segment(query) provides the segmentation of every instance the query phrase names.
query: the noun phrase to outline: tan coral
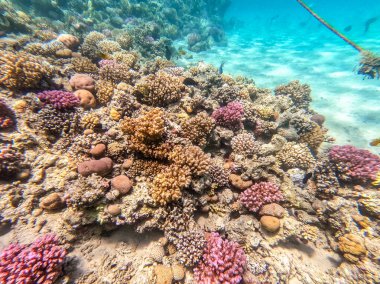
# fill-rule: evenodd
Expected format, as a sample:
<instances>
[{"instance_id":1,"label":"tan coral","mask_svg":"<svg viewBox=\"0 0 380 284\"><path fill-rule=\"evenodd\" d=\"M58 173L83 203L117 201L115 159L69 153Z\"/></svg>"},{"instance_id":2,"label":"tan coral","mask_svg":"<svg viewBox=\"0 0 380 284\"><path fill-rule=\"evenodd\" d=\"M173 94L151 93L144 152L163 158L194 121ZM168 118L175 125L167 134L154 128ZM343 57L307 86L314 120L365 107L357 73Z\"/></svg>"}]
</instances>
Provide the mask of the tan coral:
<instances>
[{"instance_id":1,"label":"tan coral","mask_svg":"<svg viewBox=\"0 0 380 284\"><path fill-rule=\"evenodd\" d=\"M184 167L188 167L193 175L199 176L205 174L209 169L211 162L210 156L202 151L202 149L197 146L189 146L185 147L181 146L176 146L173 150L169 155L169 160L179 166Z\"/></svg>"},{"instance_id":2,"label":"tan coral","mask_svg":"<svg viewBox=\"0 0 380 284\"><path fill-rule=\"evenodd\" d=\"M309 149L305 143L297 144L294 142L287 142L282 148L276 157L280 163L282 167L287 169L294 168L300 168L306 170L315 167L315 159L311 153Z\"/></svg>"},{"instance_id":3,"label":"tan coral","mask_svg":"<svg viewBox=\"0 0 380 284\"><path fill-rule=\"evenodd\" d=\"M111 119L115 121L119 121L121 119L121 115L120 112L118 112L115 108L111 108L110 111L110 115Z\"/></svg>"},{"instance_id":4,"label":"tan coral","mask_svg":"<svg viewBox=\"0 0 380 284\"><path fill-rule=\"evenodd\" d=\"M318 228L307 224L303 226L301 230L300 237L303 241L309 241L313 242L313 243L317 241L318 237Z\"/></svg>"},{"instance_id":5,"label":"tan coral","mask_svg":"<svg viewBox=\"0 0 380 284\"><path fill-rule=\"evenodd\" d=\"M171 202L176 201L180 199L182 194L181 192L183 188L189 185L191 181L191 174L190 170L186 167L180 167L176 165L171 165L165 170L154 178L150 192L151 196L156 203L163 206Z\"/></svg>"},{"instance_id":6,"label":"tan coral","mask_svg":"<svg viewBox=\"0 0 380 284\"><path fill-rule=\"evenodd\" d=\"M37 87L43 77L47 77L51 75L51 70L45 65L36 57L26 53L22 52L15 53L6 51L2 50L4 51L0 51L0 84L12 90L24 89Z\"/></svg>"},{"instance_id":7,"label":"tan coral","mask_svg":"<svg viewBox=\"0 0 380 284\"><path fill-rule=\"evenodd\" d=\"M183 121L181 131L181 136L190 140L194 144L203 147L207 144L207 139L212 130L214 126L214 120L204 112L203 112L191 118Z\"/></svg>"},{"instance_id":8,"label":"tan coral","mask_svg":"<svg viewBox=\"0 0 380 284\"><path fill-rule=\"evenodd\" d=\"M343 256L348 260L351 262L357 262L363 258L364 258L367 252L367 251L364 245L364 240L360 236L349 233L344 235L339 238L339 249L343 252Z\"/></svg>"},{"instance_id":9,"label":"tan coral","mask_svg":"<svg viewBox=\"0 0 380 284\"><path fill-rule=\"evenodd\" d=\"M183 95L185 91L185 85L183 85L180 79L169 75L164 72L160 71L156 74L149 75L144 78L136 85L136 89L135 93L142 102L152 106L165 106L171 103L178 101Z\"/></svg>"},{"instance_id":10,"label":"tan coral","mask_svg":"<svg viewBox=\"0 0 380 284\"><path fill-rule=\"evenodd\" d=\"M99 103L103 104L107 104L111 99L114 93L114 90L115 86L112 82L108 81L101 80L96 83L96 96Z\"/></svg>"},{"instance_id":11,"label":"tan coral","mask_svg":"<svg viewBox=\"0 0 380 284\"><path fill-rule=\"evenodd\" d=\"M173 274L170 266L160 265L158 265L154 267L154 273L155 271L156 279L155 284L171 284L173 280Z\"/></svg>"},{"instance_id":12,"label":"tan coral","mask_svg":"<svg viewBox=\"0 0 380 284\"><path fill-rule=\"evenodd\" d=\"M93 129L100 125L100 120L99 116L95 113L89 113L85 115L84 115L81 120L81 124L84 129Z\"/></svg>"},{"instance_id":13,"label":"tan coral","mask_svg":"<svg viewBox=\"0 0 380 284\"><path fill-rule=\"evenodd\" d=\"M71 66L75 72L80 73L97 73L98 71L98 67L89 59L85 57L76 57L71 60Z\"/></svg>"},{"instance_id":14,"label":"tan coral","mask_svg":"<svg viewBox=\"0 0 380 284\"><path fill-rule=\"evenodd\" d=\"M300 134L300 138L299 142L306 143L314 153L317 153L320 146L324 141L327 130L317 125L312 129L312 130L301 135Z\"/></svg>"}]
</instances>

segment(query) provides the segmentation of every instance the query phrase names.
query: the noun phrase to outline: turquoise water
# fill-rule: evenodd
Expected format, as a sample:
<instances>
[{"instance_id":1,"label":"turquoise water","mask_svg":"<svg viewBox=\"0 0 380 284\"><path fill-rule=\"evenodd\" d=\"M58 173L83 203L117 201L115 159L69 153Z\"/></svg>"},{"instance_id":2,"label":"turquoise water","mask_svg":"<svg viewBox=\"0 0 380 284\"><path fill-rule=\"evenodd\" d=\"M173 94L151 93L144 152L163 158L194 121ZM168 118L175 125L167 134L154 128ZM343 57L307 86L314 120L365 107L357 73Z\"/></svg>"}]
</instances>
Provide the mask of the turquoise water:
<instances>
[{"instance_id":1,"label":"turquoise water","mask_svg":"<svg viewBox=\"0 0 380 284\"><path fill-rule=\"evenodd\" d=\"M258 86L273 88L278 85L297 79L312 85L313 109L327 117L327 126L338 144L353 144L359 147L366 148L378 153L379 149L369 146L370 140L379 136L380 110L380 82L376 80L365 80L354 72L361 57L358 52L326 28L315 19L295 1L283 1L278 0L269 2L261 1L233 1L225 17L228 42L227 46L214 46L209 50L198 53L192 53L193 59L181 59L180 63L196 62L200 60L219 66L221 62L225 62L224 72L233 75L243 75L252 77ZM375 18L380 15L380 4L370 1L324 1L307 1L308 3L320 16L363 48L380 53L380 19ZM366 30L366 22L374 18L375 20ZM177 46L184 46L183 42L179 41Z\"/></svg>"}]
</instances>

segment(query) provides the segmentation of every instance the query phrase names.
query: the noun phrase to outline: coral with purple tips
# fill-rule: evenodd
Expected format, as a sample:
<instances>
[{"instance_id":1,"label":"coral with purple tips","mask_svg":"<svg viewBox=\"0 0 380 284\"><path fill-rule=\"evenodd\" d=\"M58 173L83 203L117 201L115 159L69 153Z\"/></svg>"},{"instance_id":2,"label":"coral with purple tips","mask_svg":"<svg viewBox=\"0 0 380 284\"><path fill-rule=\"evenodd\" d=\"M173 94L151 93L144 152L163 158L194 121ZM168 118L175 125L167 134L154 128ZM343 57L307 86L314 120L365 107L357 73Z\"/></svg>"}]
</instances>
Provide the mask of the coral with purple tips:
<instances>
[{"instance_id":1,"label":"coral with purple tips","mask_svg":"<svg viewBox=\"0 0 380 284\"><path fill-rule=\"evenodd\" d=\"M50 90L48 91L44 91L37 94L38 99L44 104L48 105L52 105L55 109L62 110L72 109L73 108L79 105L80 101L73 93L60 90Z\"/></svg>"},{"instance_id":2,"label":"coral with purple tips","mask_svg":"<svg viewBox=\"0 0 380 284\"><path fill-rule=\"evenodd\" d=\"M217 125L222 126L228 128L232 130L237 130L241 128L242 127L242 123L241 121L243 117L244 113L244 109L242 104L238 102L229 102L225 107L221 107L212 113L212 117L215 121Z\"/></svg>"}]
</instances>

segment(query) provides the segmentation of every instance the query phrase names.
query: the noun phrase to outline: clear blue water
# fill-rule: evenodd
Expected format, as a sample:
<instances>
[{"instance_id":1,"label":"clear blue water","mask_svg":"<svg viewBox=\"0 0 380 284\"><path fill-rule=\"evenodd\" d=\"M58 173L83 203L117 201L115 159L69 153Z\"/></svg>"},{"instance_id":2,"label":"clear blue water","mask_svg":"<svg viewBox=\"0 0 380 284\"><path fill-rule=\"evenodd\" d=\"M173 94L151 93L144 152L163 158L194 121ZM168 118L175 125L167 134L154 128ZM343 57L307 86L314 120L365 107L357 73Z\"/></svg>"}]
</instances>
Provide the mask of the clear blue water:
<instances>
[{"instance_id":1,"label":"clear blue water","mask_svg":"<svg viewBox=\"0 0 380 284\"><path fill-rule=\"evenodd\" d=\"M365 80L354 72L361 57L357 51L335 35L310 15L296 0L288 1L279 0L269 1L240 1L233 1L225 17L228 42L227 46L215 46L210 50L192 54L193 58L179 60L183 63L202 61L218 65L225 60L224 72L233 75L243 75L252 77L258 86L273 88L278 85L297 79L312 85L313 108L327 117L327 126L338 144L352 144L379 153L378 148L370 147L369 142L380 135L380 80ZM310 7L329 23L363 48L380 54L380 17L380 2L365 0L346 1L340 0L332 1L322 0L320 1L305 1ZM366 23L372 18L377 18L374 22L366 27ZM178 46L185 46L184 42L177 42Z\"/></svg>"}]
</instances>

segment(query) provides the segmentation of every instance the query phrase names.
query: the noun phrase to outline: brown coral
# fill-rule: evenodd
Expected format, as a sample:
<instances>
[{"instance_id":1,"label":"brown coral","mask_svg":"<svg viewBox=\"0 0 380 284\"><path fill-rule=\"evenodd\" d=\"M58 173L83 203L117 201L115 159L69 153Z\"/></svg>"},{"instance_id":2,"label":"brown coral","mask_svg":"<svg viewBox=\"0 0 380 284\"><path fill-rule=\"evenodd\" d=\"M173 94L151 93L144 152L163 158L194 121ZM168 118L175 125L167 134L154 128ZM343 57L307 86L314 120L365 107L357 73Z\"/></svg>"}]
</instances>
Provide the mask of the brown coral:
<instances>
[{"instance_id":1,"label":"brown coral","mask_svg":"<svg viewBox=\"0 0 380 284\"><path fill-rule=\"evenodd\" d=\"M26 53L22 52L14 53L6 51L0 51L0 84L12 90L32 88L37 87L40 82L44 77L48 77L51 72L50 68L44 65L38 58Z\"/></svg>"},{"instance_id":2,"label":"brown coral","mask_svg":"<svg viewBox=\"0 0 380 284\"><path fill-rule=\"evenodd\" d=\"M310 131L300 135L300 142L305 143L308 145L311 150L315 153L317 153L320 146L325 140L325 136L327 132L327 130L317 125Z\"/></svg>"},{"instance_id":3,"label":"brown coral","mask_svg":"<svg viewBox=\"0 0 380 284\"><path fill-rule=\"evenodd\" d=\"M234 153L242 155L251 155L258 152L260 147L258 143L255 140L254 136L250 133L244 132L233 137L231 141L231 146Z\"/></svg>"},{"instance_id":4,"label":"brown coral","mask_svg":"<svg viewBox=\"0 0 380 284\"><path fill-rule=\"evenodd\" d=\"M204 112L203 112L191 118L186 120L182 123L181 136L190 140L194 144L203 147L207 144L207 139L213 128L215 123L213 119Z\"/></svg>"},{"instance_id":5,"label":"brown coral","mask_svg":"<svg viewBox=\"0 0 380 284\"><path fill-rule=\"evenodd\" d=\"M72 59L71 64L72 67L75 72L80 73L97 73L98 71L98 67L89 59L85 57L76 57Z\"/></svg>"},{"instance_id":6,"label":"brown coral","mask_svg":"<svg viewBox=\"0 0 380 284\"><path fill-rule=\"evenodd\" d=\"M139 100L144 103L153 106L165 106L171 103L178 101L182 96L185 90L185 85L183 85L179 78L171 76L164 72L160 71L158 73L149 75L142 79L136 86L135 93Z\"/></svg>"},{"instance_id":7,"label":"brown coral","mask_svg":"<svg viewBox=\"0 0 380 284\"><path fill-rule=\"evenodd\" d=\"M173 150L169 155L169 160L182 168L186 167L190 169L190 170L193 175L200 176L208 172L211 162L210 156L202 151L202 149L197 146L189 146L185 147L181 146L176 146Z\"/></svg>"},{"instance_id":8,"label":"brown coral","mask_svg":"<svg viewBox=\"0 0 380 284\"><path fill-rule=\"evenodd\" d=\"M297 144L294 142L287 142L276 156L282 167L286 169L295 168L299 168L307 170L313 168L315 165L315 160L309 149L305 143Z\"/></svg>"},{"instance_id":9,"label":"brown coral","mask_svg":"<svg viewBox=\"0 0 380 284\"><path fill-rule=\"evenodd\" d=\"M108 81L101 80L97 82L96 83L96 95L97 101L102 104L107 104L111 99L114 93L114 89L115 85L112 82Z\"/></svg>"},{"instance_id":10,"label":"brown coral","mask_svg":"<svg viewBox=\"0 0 380 284\"><path fill-rule=\"evenodd\" d=\"M309 104L311 101L311 90L310 86L306 84L302 84L297 80L289 82L287 85L282 85L277 87L275 90L275 95L278 96L286 96L290 97L296 107L297 106L303 108L308 108Z\"/></svg>"},{"instance_id":11,"label":"brown coral","mask_svg":"<svg viewBox=\"0 0 380 284\"><path fill-rule=\"evenodd\" d=\"M346 235L340 237L339 240L339 249L343 252L343 256L348 260L351 262L357 262L364 257L365 257L367 251L364 245L364 240L359 236L352 234L344 234Z\"/></svg>"},{"instance_id":12,"label":"brown coral","mask_svg":"<svg viewBox=\"0 0 380 284\"><path fill-rule=\"evenodd\" d=\"M84 115L81 120L81 126L85 129L93 129L99 126L100 124L100 120L99 116L95 113L89 113L85 115Z\"/></svg>"}]
</instances>

